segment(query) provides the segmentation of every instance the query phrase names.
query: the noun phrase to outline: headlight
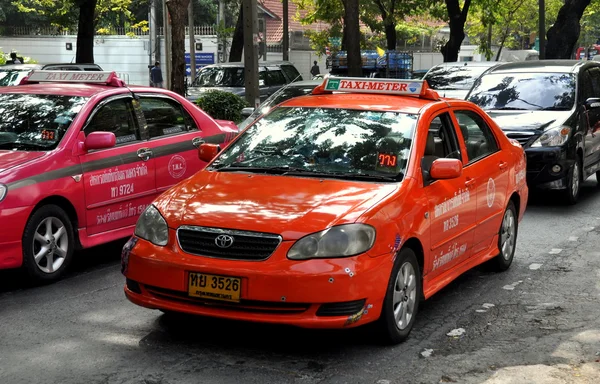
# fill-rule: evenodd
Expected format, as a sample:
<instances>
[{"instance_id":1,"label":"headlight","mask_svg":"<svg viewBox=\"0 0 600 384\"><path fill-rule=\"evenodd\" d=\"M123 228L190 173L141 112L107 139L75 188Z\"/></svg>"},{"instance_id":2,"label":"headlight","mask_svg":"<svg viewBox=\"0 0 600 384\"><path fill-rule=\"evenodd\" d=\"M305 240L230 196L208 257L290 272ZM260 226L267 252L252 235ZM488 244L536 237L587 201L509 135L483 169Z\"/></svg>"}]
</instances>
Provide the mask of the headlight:
<instances>
[{"instance_id":1,"label":"headlight","mask_svg":"<svg viewBox=\"0 0 600 384\"><path fill-rule=\"evenodd\" d=\"M2 184L0 184L0 202L6 197L7 191L7 186Z\"/></svg>"},{"instance_id":2,"label":"headlight","mask_svg":"<svg viewBox=\"0 0 600 384\"><path fill-rule=\"evenodd\" d=\"M297 241L290 249L287 255L289 259L300 260L315 258L332 258L353 256L367 251L373 246L376 236L376 232L374 228L368 225L362 224L347 224L333 227L323 231L309 235Z\"/></svg>"},{"instance_id":3,"label":"headlight","mask_svg":"<svg viewBox=\"0 0 600 384\"><path fill-rule=\"evenodd\" d=\"M571 128L566 126L561 126L563 127L558 127L549 129L544 132L530 147L540 147L559 146L565 143L568 139Z\"/></svg>"},{"instance_id":4,"label":"headlight","mask_svg":"<svg viewBox=\"0 0 600 384\"><path fill-rule=\"evenodd\" d=\"M134 234L139 237L149 241L160 246L165 246L168 242L168 227L166 222L156 207L149 205L139 218L137 222Z\"/></svg>"}]
</instances>

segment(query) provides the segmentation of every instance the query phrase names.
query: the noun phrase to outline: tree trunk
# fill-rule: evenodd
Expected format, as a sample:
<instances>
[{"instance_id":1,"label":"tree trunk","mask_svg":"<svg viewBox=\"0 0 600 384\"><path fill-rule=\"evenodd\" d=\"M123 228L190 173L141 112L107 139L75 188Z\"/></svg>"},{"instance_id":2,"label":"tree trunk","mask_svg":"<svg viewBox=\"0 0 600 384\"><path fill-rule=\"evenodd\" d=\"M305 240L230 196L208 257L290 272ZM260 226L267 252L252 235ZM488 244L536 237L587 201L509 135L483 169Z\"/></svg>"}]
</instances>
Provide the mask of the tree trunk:
<instances>
[{"instance_id":1,"label":"tree trunk","mask_svg":"<svg viewBox=\"0 0 600 384\"><path fill-rule=\"evenodd\" d=\"M556 22L547 32L547 42L545 54L545 59L569 59L575 48L580 32L580 20L586 7L590 4L591 0L566 0L564 4L559 11Z\"/></svg>"},{"instance_id":2,"label":"tree trunk","mask_svg":"<svg viewBox=\"0 0 600 384\"><path fill-rule=\"evenodd\" d=\"M448 42L442 46L441 51L444 58L444 62L456 62L458 59L458 54L463 40L465 36L464 28L471 0L465 0L462 10L460 8L459 0L445 0L449 18L450 32L450 36Z\"/></svg>"},{"instance_id":3,"label":"tree trunk","mask_svg":"<svg viewBox=\"0 0 600 384\"><path fill-rule=\"evenodd\" d=\"M397 33L395 27L396 26L392 23L393 24L388 24L384 25L387 44L387 49L391 51L396 49L397 39Z\"/></svg>"},{"instance_id":4,"label":"tree trunk","mask_svg":"<svg viewBox=\"0 0 600 384\"><path fill-rule=\"evenodd\" d=\"M181 95L185 95L185 28L187 21L187 11L190 0L167 0L167 6L171 22L171 80L170 89L175 92Z\"/></svg>"},{"instance_id":5,"label":"tree trunk","mask_svg":"<svg viewBox=\"0 0 600 384\"><path fill-rule=\"evenodd\" d=\"M344 9L345 7L344 17L347 51L348 75L351 76L362 77L362 62L360 48L360 35L359 12L359 0L344 0Z\"/></svg>"},{"instance_id":6,"label":"tree trunk","mask_svg":"<svg viewBox=\"0 0 600 384\"><path fill-rule=\"evenodd\" d=\"M234 33L232 39L231 47L229 57L229 62L240 62L242 59L244 44L243 16L243 3L239 10L238 18L236 24Z\"/></svg>"},{"instance_id":7,"label":"tree trunk","mask_svg":"<svg viewBox=\"0 0 600 384\"><path fill-rule=\"evenodd\" d=\"M76 54L76 63L94 63L94 56L93 52L94 42L94 36L95 30L94 28L95 12L97 0L77 0L76 4L79 8L78 28Z\"/></svg>"}]
</instances>

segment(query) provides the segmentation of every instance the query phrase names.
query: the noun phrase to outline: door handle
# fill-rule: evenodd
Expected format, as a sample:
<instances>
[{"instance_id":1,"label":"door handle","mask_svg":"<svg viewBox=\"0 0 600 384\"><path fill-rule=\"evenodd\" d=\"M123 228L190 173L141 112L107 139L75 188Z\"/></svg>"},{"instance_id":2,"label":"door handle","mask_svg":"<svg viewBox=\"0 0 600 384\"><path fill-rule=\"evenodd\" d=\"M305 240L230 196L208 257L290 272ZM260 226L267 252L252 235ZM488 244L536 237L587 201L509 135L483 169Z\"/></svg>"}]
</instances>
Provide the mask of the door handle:
<instances>
[{"instance_id":1,"label":"door handle","mask_svg":"<svg viewBox=\"0 0 600 384\"><path fill-rule=\"evenodd\" d=\"M476 180L473 178L467 178L466 182L465 180L465 185L466 187L470 187L475 184Z\"/></svg>"},{"instance_id":2,"label":"door handle","mask_svg":"<svg viewBox=\"0 0 600 384\"><path fill-rule=\"evenodd\" d=\"M499 167L501 170L505 170L508 166L508 163L507 162L503 162L503 161L499 163Z\"/></svg>"},{"instance_id":3,"label":"door handle","mask_svg":"<svg viewBox=\"0 0 600 384\"><path fill-rule=\"evenodd\" d=\"M194 147L199 148L199 146L206 142L200 137L196 137L192 139L192 143Z\"/></svg>"},{"instance_id":4,"label":"door handle","mask_svg":"<svg viewBox=\"0 0 600 384\"><path fill-rule=\"evenodd\" d=\"M149 148L139 148L137 152L138 157L142 159L143 161L147 161L152 155L153 153L151 149Z\"/></svg>"}]
</instances>

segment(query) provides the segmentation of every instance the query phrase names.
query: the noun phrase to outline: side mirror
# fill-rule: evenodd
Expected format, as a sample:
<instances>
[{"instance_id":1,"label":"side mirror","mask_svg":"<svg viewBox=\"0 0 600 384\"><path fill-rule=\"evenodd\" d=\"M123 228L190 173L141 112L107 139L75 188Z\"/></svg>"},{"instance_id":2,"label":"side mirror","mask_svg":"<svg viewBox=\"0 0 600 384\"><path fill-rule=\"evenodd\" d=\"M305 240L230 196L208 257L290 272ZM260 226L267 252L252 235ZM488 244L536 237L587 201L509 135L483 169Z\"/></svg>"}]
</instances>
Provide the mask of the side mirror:
<instances>
[{"instance_id":1,"label":"side mirror","mask_svg":"<svg viewBox=\"0 0 600 384\"><path fill-rule=\"evenodd\" d=\"M600 107L600 98L588 98L585 103L585 105L586 109L590 110L591 109L595 109Z\"/></svg>"},{"instance_id":2,"label":"side mirror","mask_svg":"<svg viewBox=\"0 0 600 384\"><path fill-rule=\"evenodd\" d=\"M221 149L219 145L217 144L204 143L199 146L198 155L198 156L201 161L208 162L212 161L217 155L220 151Z\"/></svg>"},{"instance_id":3,"label":"side mirror","mask_svg":"<svg viewBox=\"0 0 600 384\"><path fill-rule=\"evenodd\" d=\"M460 177L462 173L462 163L459 159L440 158L433 161L429 174L432 179L452 179Z\"/></svg>"},{"instance_id":4,"label":"side mirror","mask_svg":"<svg viewBox=\"0 0 600 384\"><path fill-rule=\"evenodd\" d=\"M84 144L86 150L93 150L111 148L115 146L116 142L116 138L115 134L111 132L106 132L99 131L90 133L85 139Z\"/></svg>"},{"instance_id":5,"label":"side mirror","mask_svg":"<svg viewBox=\"0 0 600 384\"><path fill-rule=\"evenodd\" d=\"M251 107L245 107L247 108L243 108L241 112L241 115L246 118L250 116L254 111L255 109Z\"/></svg>"}]
</instances>

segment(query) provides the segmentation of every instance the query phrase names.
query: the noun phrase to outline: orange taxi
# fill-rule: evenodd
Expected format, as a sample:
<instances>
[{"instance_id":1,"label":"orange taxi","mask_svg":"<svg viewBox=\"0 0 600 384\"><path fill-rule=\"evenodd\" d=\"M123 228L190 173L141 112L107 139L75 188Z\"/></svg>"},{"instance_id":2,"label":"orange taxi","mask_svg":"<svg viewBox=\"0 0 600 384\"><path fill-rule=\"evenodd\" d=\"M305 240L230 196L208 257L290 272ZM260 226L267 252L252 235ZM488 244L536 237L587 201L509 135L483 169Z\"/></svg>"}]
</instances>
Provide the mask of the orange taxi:
<instances>
[{"instance_id":1,"label":"orange taxi","mask_svg":"<svg viewBox=\"0 0 600 384\"><path fill-rule=\"evenodd\" d=\"M422 81L352 78L327 78L311 94L284 102L253 123L222 150L217 144L201 144L199 158L211 161L206 168L162 194L141 215L132 238L122 251L122 271L126 277L125 294L131 302L148 308L239 320L287 324L311 328L354 327L373 322L387 341L397 343L409 336L422 298L427 299L469 269L486 262L499 271L508 269L515 253L518 225L525 211L529 192L525 182L526 159L520 144L507 138L489 116L471 102L441 98Z\"/></svg>"}]
</instances>

